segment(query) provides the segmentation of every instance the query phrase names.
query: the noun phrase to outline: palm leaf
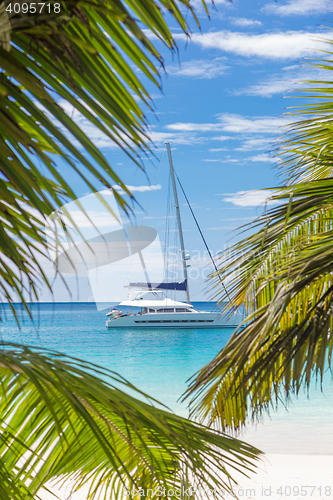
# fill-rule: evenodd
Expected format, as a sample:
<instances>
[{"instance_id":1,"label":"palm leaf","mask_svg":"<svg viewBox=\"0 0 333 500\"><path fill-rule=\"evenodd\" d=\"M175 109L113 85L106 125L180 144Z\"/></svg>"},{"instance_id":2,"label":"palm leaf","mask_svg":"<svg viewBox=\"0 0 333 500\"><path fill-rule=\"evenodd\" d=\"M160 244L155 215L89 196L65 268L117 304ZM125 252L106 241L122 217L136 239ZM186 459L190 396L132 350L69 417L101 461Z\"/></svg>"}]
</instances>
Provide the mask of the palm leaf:
<instances>
[{"instance_id":1,"label":"palm leaf","mask_svg":"<svg viewBox=\"0 0 333 500\"><path fill-rule=\"evenodd\" d=\"M36 498L41 487L52 480L60 483L71 480L72 490L76 491L88 483L90 487L88 498L99 498L104 491L114 498L123 498L126 489L136 497L140 488L149 489L148 498L159 497L155 492L157 487L171 489L180 488L188 474L192 485L210 490L223 490L230 493L232 485L230 481L232 470L239 470L246 474L252 470L260 452L254 447L173 414L116 374L100 367L51 351L5 344L0 354L1 395L0 400L1 429L0 446L0 475L7 479L0 485L6 493L2 498ZM125 393L123 389L134 391L134 396L146 397L147 403Z\"/></svg>"},{"instance_id":2,"label":"palm leaf","mask_svg":"<svg viewBox=\"0 0 333 500\"><path fill-rule=\"evenodd\" d=\"M243 306L248 314L244 324L237 330L223 350L193 378L186 396L192 398L192 413L226 428L238 428L250 420L259 420L264 412L282 400L286 403L304 387L309 388L312 377L322 382L325 369L331 369L332 357L333 268L332 264L333 236L332 122L333 116L331 81L317 82L321 87L307 90L307 95L314 94L318 100L314 105L306 105L296 109L293 114L306 115L300 122L295 122L281 145L282 167L290 184L273 190L278 193L270 198L279 205L267 211L250 225L242 229L256 232L244 238L221 256L222 265L214 277L228 281L231 301L225 308ZM331 71L332 67L325 60L325 67ZM227 298L217 293L221 302Z\"/></svg>"},{"instance_id":3,"label":"palm leaf","mask_svg":"<svg viewBox=\"0 0 333 500\"><path fill-rule=\"evenodd\" d=\"M286 200L286 204L270 210L256 222L261 229L235 246L229 255L229 262L220 271L222 279L229 279L229 292L233 307L245 305L248 315L243 326L236 331L226 346L213 361L200 371L194 380L188 394L195 392L193 413L218 421L222 428L233 427L237 428L249 418L256 421L270 405L298 393L304 383L309 386L312 375L317 374L321 380L326 366L331 364L332 342L331 336L333 296L332 263L333 179L328 179L282 189L282 194L274 196L275 200Z\"/></svg>"},{"instance_id":4,"label":"palm leaf","mask_svg":"<svg viewBox=\"0 0 333 500\"><path fill-rule=\"evenodd\" d=\"M332 78L329 72L333 70L333 64L331 58L333 41L329 39L320 39L327 41L327 51L320 51L325 55L320 59L314 59L306 63L309 67L327 74L327 79L318 81L309 80L304 82L310 86L299 91L298 99L307 100L307 103L292 107L287 115L292 118L301 116L301 120L295 121L289 128L285 138L281 140L280 149L281 163L280 167L288 182L301 182L332 177L332 152L333 144L332 140L333 122L332 83Z\"/></svg>"},{"instance_id":5,"label":"palm leaf","mask_svg":"<svg viewBox=\"0 0 333 500\"><path fill-rule=\"evenodd\" d=\"M39 254L47 256L47 241L43 227L44 218L68 201L77 199L78 194L68 181L68 172L72 171L85 190L93 192L104 187L111 188L121 208L128 212L129 208L128 199L129 191L102 153L91 140L80 123L95 127L111 144L120 148L141 168L140 156L149 150L146 119L140 105L151 108L149 95L134 69L159 88L160 84L159 66L163 67L163 58L144 31L149 30L172 51L177 47L162 13L167 10L184 32L189 33L188 25L180 7L193 12L188 0L139 1L102 0L60 1L60 13L16 13L6 11L11 1L5 0L0 6L0 212L4 226L1 230L0 251L0 300L38 300L38 281L50 288L50 284L39 264ZM61 159L67 174L62 174L56 166ZM115 184L122 187L125 197L113 188ZM81 116L81 122L76 123L74 111ZM22 0L17 0L16 5L28 4Z\"/></svg>"}]
</instances>

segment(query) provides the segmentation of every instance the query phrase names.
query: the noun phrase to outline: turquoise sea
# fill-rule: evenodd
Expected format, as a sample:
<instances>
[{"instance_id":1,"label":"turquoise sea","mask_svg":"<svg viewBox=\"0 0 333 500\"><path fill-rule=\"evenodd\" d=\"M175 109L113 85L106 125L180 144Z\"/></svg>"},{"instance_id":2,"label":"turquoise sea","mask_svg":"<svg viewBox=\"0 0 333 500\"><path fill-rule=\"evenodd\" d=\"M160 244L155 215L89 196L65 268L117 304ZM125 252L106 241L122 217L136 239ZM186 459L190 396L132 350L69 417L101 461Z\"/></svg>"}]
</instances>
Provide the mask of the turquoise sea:
<instances>
[{"instance_id":1,"label":"turquoise sea","mask_svg":"<svg viewBox=\"0 0 333 500\"><path fill-rule=\"evenodd\" d=\"M232 332L230 329L195 330L167 329L140 330L136 329L105 330L105 311L98 312L94 303L42 303L31 307L36 322L32 325L24 313L19 313L23 322L20 331L7 306L0 325L1 340L21 343L53 349L97 364L117 372L135 385L141 390L156 398L174 411L184 416L188 415L187 405L178 401L187 386L186 381L201 367L212 359L227 342ZM256 426L249 425L242 438L257 446L267 453L296 453L333 454L333 387L331 381L331 375L327 372L322 393L314 382L310 392L310 400L304 393L287 408L282 405L269 416L265 415L264 421ZM216 306L212 303L194 302L195 308L208 311Z\"/></svg>"}]
</instances>

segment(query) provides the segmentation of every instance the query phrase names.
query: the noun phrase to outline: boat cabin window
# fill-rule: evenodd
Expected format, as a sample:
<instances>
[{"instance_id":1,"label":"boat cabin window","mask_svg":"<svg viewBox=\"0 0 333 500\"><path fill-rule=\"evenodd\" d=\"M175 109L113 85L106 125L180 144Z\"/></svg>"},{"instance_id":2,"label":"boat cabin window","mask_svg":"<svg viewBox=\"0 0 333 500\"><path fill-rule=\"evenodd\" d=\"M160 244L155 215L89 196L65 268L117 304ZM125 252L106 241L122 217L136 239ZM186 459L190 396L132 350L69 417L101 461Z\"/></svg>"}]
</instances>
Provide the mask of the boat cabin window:
<instances>
[{"instance_id":1,"label":"boat cabin window","mask_svg":"<svg viewBox=\"0 0 333 500\"><path fill-rule=\"evenodd\" d=\"M155 312L160 313L173 313L174 311L174 309L172 308L162 308L164 309L159 309Z\"/></svg>"},{"instance_id":2,"label":"boat cabin window","mask_svg":"<svg viewBox=\"0 0 333 500\"><path fill-rule=\"evenodd\" d=\"M155 309L149 309L148 312L151 313L155 313Z\"/></svg>"},{"instance_id":3,"label":"boat cabin window","mask_svg":"<svg viewBox=\"0 0 333 500\"><path fill-rule=\"evenodd\" d=\"M183 308L178 308L177 307L176 312L191 312L187 309Z\"/></svg>"}]
</instances>

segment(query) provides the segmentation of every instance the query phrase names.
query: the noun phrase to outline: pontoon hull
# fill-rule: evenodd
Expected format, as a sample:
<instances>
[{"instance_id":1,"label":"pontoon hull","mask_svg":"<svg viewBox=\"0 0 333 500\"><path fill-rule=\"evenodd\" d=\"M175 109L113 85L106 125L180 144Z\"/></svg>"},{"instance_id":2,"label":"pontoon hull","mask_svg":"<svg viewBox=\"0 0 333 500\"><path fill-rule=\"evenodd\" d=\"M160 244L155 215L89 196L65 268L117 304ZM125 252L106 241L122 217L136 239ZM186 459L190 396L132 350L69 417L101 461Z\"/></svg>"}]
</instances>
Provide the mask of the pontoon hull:
<instances>
[{"instance_id":1,"label":"pontoon hull","mask_svg":"<svg viewBox=\"0 0 333 500\"><path fill-rule=\"evenodd\" d=\"M243 318L242 314L235 313L226 315L222 315L212 312L188 312L186 313L171 313L165 314L153 313L131 315L123 316L116 319L110 319L106 321L106 326L108 329L121 328L193 328L197 329L201 328L205 329L210 328L235 328L242 322Z\"/></svg>"}]
</instances>

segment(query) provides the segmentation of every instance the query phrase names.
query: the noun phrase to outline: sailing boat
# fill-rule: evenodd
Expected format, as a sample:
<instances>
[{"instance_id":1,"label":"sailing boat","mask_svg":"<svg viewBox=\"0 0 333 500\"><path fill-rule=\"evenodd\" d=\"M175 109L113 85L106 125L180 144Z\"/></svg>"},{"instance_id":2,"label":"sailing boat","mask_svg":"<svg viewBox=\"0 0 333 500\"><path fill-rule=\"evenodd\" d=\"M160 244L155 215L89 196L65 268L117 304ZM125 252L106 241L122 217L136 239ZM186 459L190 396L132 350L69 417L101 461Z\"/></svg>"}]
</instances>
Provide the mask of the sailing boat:
<instances>
[{"instance_id":1,"label":"sailing boat","mask_svg":"<svg viewBox=\"0 0 333 500\"><path fill-rule=\"evenodd\" d=\"M242 322L242 314L234 312L222 315L217 312L211 312L199 311L194 308L190 301L187 267L187 257L185 250L181 219L175 176L171 153L170 145L168 142L167 145L172 185L174 197L181 251L183 274L184 279L180 282L154 283L149 282L130 283L129 287L137 289L135 299L122 301L119 305L124 306L131 307L131 314L124 314L116 308L107 313L106 327L109 329L114 328L197 328L222 328L226 327L235 328ZM186 293L186 302L182 302L173 300L164 296L164 293L169 290L176 291L182 291ZM147 299L143 297L148 294L152 295L153 299Z\"/></svg>"}]
</instances>

